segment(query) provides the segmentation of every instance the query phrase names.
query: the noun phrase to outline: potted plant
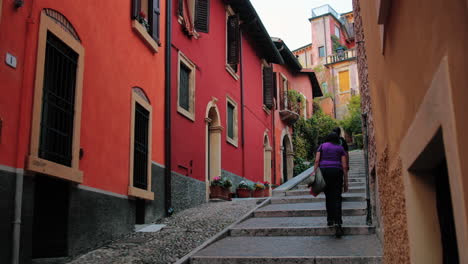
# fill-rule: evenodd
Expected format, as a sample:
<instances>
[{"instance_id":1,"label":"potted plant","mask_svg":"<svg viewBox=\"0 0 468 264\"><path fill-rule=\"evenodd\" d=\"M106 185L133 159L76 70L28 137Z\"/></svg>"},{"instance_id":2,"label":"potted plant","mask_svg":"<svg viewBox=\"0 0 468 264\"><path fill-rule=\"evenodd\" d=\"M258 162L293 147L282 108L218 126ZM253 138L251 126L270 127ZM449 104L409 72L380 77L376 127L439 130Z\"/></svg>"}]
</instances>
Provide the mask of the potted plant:
<instances>
[{"instance_id":1,"label":"potted plant","mask_svg":"<svg viewBox=\"0 0 468 264\"><path fill-rule=\"evenodd\" d=\"M241 181L238 185L236 191L238 198L247 198L251 197L251 186L247 183L245 181Z\"/></svg>"},{"instance_id":2,"label":"potted plant","mask_svg":"<svg viewBox=\"0 0 468 264\"><path fill-rule=\"evenodd\" d=\"M252 197L264 197L264 193L265 185L259 182L256 182L254 186L255 188L252 194Z\"/></svg>"},{"instance_id":3,"label":"potted plant","mask_svg":"<svg viewBox=\"0 0 468 264\"><path fill-rule=\"evenodd\" d=\"M210 198L217 198L226 200L230 200L230 195L229 197L230 191L229 189L231 185L232 187L232 183L229 178L218 176L213 179L210 184Z\"/></svg>"},{"instance_id":4,"label":"potted plant","mask_svg":"<svg viewBox=\"0 0 468 264\"><path fill-rule=\"evenodd\" d=\"M261 183L265 186L264 192L264 196L266 197L269 197L270 195L270 183L268 181L265 181Z\"/></svg>"}]
</instances>

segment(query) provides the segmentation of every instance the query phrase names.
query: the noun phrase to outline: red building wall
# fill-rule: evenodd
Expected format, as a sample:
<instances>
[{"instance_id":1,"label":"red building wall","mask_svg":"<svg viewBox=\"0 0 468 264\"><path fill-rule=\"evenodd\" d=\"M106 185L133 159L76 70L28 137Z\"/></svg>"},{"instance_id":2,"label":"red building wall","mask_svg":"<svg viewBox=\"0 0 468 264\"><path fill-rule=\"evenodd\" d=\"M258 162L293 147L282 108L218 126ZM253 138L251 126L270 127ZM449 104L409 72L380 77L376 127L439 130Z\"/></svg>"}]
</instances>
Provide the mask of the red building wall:
<instances>
[{"instance_id":1,"label":"red building wall","mask_svg":"<svg viewBox=\"0 0 468 264\"><path fill-rule=\"evenodd\" d=\"M199 39L190 38L184 32L175 15L172 20L173 26L172 79L177 80L178 54L179 50L196 65L195 116L194 122L177 112L177 81L172 82L172 111L173 115L172 124L172 171L205 182L206 156L206 124L205 120L208 104L213 98L217 98L217 104L221 120L221 124L224 128L221 137L221 169L252 180L263 180L263 134L271 125L271 117L263 110L262 77L261 59L257 55L252 42L247 39L244 32L242 36L243 77L239 69L238 74L244 83L244 118L242 122L241 109L241 79L235 80L226 70L226 12L224 3L220 0L210 1L210 16L209 33L200 33ZM238 116L238 146L236 147L226 141L227 130L226 103L226 95L237 102ZM242 145L242 123L245 127L244 147ZM191 174L189 168L192 160ZM175 2L173 8L178 8Z\"/></svg>"},{"instance_id":2,"label":"red building wall","mask_svg":"<svg viewBox=\"0 0 468 264\"><path fill-rule=\"evenodd\" d=\"M8 52L17 57L18 67L14 70L3 63L0 67L0 117L3 121L2 136L0 147L0 164L15 168L24 168L25 160L29 152L29 147L38 37L41 9L50 8L62 13L72 24L79 36L85 51L84 59L83 94L80 146L84 151L84 155L80 162L80 169L84 174L84 185L126 195L129 182L130 120L132 87L139 86L145 91L153 108L153 138L152 158L156 163L164 164L164 50L161 45L158 53L154 54L147 48L142 40L132 31L130 13L132 1L67 1L38 0L26 1L24 6L15 11L12 1L3 1L2 15L0 25L0 53L4 55ZM161 40L164 44L165 24L161 23ZM165 1L161 1L161 10L164 10ZM164 22L164 11L159 21Z\"/></svg>"},{"instance_id":3,"label":"red building wall","mask_svg":"<svg viewBox=\"0 0 468 264\"><path fill-rule=\"evenodd\" d=\"M274 72L280 73L284 75L288 80L289 84L289 88L297 91L304 95L309 103L306 104L307 112L307 118L310 118L313 114L313 95L312 84L310 79L307 73L294 71L287 65L282 65L274 64ZM286 132L292 137L293 130L292 126L288 126L285 122L280 119L279 111L275 111L275 130L274 128L275 137L273 151L274 151L275 163L271 176L276 179L272 182L278 185L281 183L282 175L282 160L281 147L283 144L283 138ZM277 81L281 80L278 76ZM279 87L279 84L276 86ZM279 94L279 91L276 92Z\"/></svg>"}]
</instances>

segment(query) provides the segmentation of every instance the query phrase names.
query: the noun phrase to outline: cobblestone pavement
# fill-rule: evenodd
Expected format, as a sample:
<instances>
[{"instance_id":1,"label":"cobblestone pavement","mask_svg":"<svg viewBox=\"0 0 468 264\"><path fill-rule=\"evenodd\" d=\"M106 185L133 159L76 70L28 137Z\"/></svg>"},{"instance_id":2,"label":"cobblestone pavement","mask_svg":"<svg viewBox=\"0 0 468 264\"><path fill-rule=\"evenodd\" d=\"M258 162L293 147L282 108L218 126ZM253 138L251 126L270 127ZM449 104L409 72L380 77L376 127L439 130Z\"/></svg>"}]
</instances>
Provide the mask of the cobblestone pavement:
<instances>
[{"instance_id":1,"label":"cobblestone pavement","mask_svg":"<svg viewBox=\"0 0 468 264\"><path fill-rule=\"evenodd\" d=\"M68 263L71 264L92 264L96 263L103 264L114 264L173 263L200 245L209 238L213 236L237 220L256 206L258 200L239 200L228 202L217 202L207 203L194 208L188 209L176 214L171 217L162 219L156 222L158 224L164 224L167 226L160 231L155 233L145 233L139 232L133 233L122 239L83 255Z\"/></svg>"}]
</instances>

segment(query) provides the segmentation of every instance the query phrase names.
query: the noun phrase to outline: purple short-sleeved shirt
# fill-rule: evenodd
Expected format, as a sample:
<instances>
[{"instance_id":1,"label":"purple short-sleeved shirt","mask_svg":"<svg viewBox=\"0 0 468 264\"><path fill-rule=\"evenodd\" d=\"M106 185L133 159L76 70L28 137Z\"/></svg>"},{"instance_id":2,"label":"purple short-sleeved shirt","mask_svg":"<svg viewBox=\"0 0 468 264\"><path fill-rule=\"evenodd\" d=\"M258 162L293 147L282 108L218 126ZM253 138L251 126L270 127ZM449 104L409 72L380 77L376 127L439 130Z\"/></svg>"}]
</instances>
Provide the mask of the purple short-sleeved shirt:
<instances>
[{"instance_id":1,"label":"purple short-sleeved shirt","mask_svg":"<svg viewBox=\"0 0 468 264\"><path fill-rule=\"evenodd\" d=\"M342 146L333 144L334 143L327 142L323 144L318 148L318 152L321 152L321 156L319 164L320 169L321 168L342 168L341 157L346 155L346 154Z\"/></svg>"}]
</instances>

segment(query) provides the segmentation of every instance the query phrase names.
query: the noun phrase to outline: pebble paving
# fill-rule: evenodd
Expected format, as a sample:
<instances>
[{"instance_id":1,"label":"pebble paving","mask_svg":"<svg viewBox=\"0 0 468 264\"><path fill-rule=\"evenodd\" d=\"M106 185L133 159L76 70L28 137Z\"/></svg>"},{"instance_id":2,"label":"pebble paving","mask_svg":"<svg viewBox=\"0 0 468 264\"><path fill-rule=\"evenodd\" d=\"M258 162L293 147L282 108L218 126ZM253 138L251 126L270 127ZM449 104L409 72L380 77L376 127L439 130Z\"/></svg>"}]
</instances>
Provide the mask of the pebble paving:
<instances>
[{"instance_id":1,"label":"pebble paving","mask_svg":"<svg viewBox=\"0 0 468 264\"><path fill-rule=\"evenodd\" d=\"M235 200L237 201L208 203L189 209L185 210L170 217L159 220L155 223L167 225L161 231L154 233L143 233L139 232L133 233L122 239L95 250L87 253L68 263L73 264L140 264L153 263L151 264L173 263L234 222L257 206L257 200Z\"/></svg>"}]
</instances>

